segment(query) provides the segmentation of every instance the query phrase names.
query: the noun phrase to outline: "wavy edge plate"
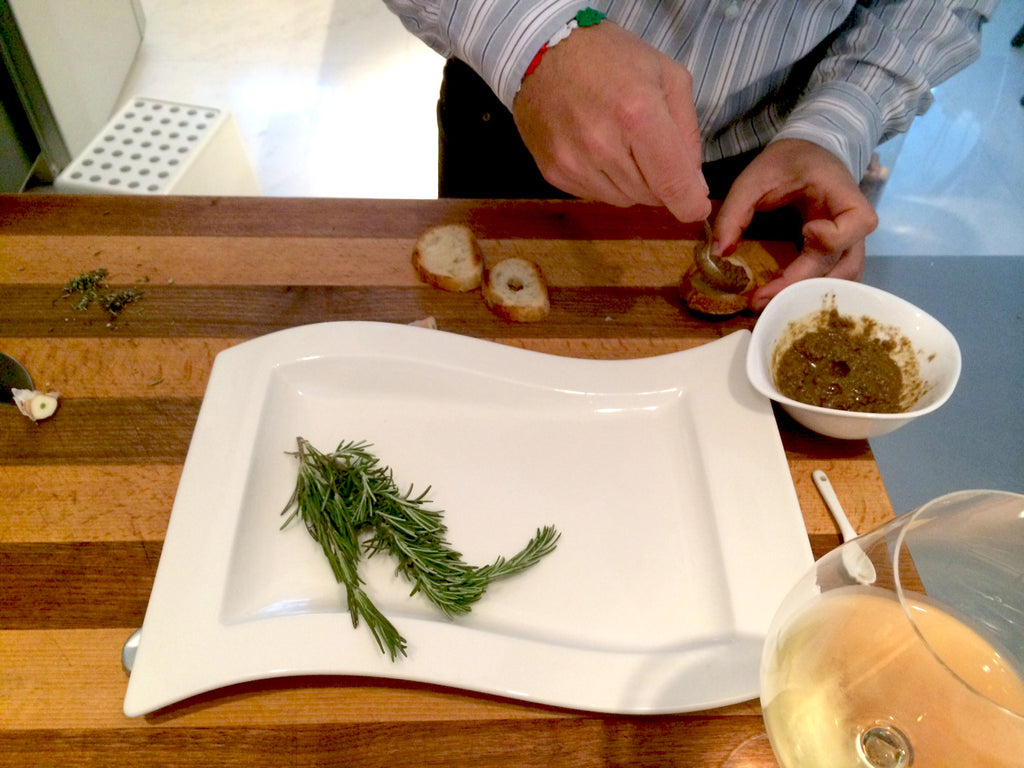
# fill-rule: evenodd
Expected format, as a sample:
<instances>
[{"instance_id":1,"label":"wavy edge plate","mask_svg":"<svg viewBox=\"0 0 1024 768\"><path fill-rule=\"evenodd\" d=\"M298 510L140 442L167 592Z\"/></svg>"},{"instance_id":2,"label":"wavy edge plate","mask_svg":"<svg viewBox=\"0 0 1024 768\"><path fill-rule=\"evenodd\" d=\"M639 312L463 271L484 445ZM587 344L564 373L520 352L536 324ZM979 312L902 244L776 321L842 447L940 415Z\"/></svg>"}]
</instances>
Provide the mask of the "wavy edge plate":
<instances>
[{"instance_id":1,"label":"wavy edge plate","mask_svg":"<svg viewBox=\"0 0 1024 768\"><path fill-rule=\"evenodd\" d=\"M751 386L743 371L750 333L744 330L691 350L635 360L589 360L555 356L439 331L377 322L335 322L293 328L249 341L221 352L215 361L182 473L124 701L124 713L133 718L201 693L252 680L305 675L353 675L424 682L572 709L623 714L655 714L703 710L756 698L762 646L771 618L788 589L812 563L809 542L770 402ZM690 428L698 448L725 581L732 631L680 646L612 649L546 641L541 637L494 632L467 623L403 618L403 632L410 641L410 657L393 662L379 652L363 628L353 631L347 611L310 611L252 621L224 621L224 606L232 556L272 378L285 365L314 360L398 360L426 371L442 366L467 377L484 376L520 384L541 396L554 391L637 392L668 383L686 393Z\"/></svg>"}]
</instances>

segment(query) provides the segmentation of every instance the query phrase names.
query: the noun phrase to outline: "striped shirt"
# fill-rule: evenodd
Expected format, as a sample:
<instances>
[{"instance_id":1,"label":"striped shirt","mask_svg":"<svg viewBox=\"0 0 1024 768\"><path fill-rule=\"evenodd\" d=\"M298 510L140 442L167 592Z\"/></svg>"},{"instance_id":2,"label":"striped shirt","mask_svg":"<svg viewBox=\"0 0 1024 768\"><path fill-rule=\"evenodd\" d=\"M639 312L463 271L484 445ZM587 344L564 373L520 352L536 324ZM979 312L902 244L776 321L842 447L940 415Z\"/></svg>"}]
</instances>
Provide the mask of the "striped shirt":
<instances>
[{"instance_id":1,"label":"striped shirt","mask_svg":"<svg viewBox=\"0 0 1024 768\"><path fill-rule=\"evenodd\" d=\"M979 57L981 25L996 8L996 0L642 0L384 0L405 26L443 56L461 58L482 76L509 108L533 56L582 8L591 6L686 67L693 77L695 107L703 139L703 160L710 161L756 149L778 138L800 138L819 144L841 158L856 178L861 178L876 145L907 128L931 103L930 89Z\"/></svg>"}]
</instances>

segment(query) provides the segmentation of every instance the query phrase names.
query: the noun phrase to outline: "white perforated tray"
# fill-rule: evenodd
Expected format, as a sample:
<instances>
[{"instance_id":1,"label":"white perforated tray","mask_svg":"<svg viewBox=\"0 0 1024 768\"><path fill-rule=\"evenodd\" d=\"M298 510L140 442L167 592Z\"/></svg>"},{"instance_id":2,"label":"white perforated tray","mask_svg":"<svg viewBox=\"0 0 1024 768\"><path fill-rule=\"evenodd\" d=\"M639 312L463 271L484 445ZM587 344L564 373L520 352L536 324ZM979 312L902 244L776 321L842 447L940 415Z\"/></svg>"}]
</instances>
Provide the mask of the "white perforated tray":
<instances>
[{"instance_id":1,"label":"white perforated tray","mask_svg":"<svg viewBox=\"0 0 1024 768\"><path fill-rule=\"evenodd\" d=\"M180 194L258 194L259 189L237 128L228 113L220 109L136 96L126 103L78 156L57 176L56 185L61 192L84 193Z\"/></svg>"}]
</instances>

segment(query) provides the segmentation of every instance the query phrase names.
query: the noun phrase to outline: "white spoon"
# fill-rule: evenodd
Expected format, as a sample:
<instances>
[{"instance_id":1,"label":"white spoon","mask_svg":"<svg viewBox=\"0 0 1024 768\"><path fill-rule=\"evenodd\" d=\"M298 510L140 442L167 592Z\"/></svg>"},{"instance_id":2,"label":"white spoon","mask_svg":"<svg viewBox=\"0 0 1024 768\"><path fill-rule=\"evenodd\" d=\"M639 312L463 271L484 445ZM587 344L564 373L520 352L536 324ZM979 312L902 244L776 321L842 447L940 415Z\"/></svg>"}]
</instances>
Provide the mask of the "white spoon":
<instances>
[{"instance_id":1,"label":"white spoon","mask_svg":"<svg viewBox=\"0 0 1024 768\"><path fill-rule=\"evenodd\" d=\"M869 585L875 582L876 574L873 564L870 559L859 545L848 543L857 538L857 534L846 515L831 483L825 472L821 470L813 470L812 475L813 480L830 512L838 525L843 543L841 553L843 565L849 576L861 584Z\"/></svg>"},{"instance_id":2,"label":"white spoon","mask_svg":"<svg viewBox=\"0 0 1024 768\"><path fill-rule=\"evenodd\" d=\"M141 629L136 629L129 637L123 645L122 654L122 665L124 670L130 675L134 665L141 637Z\"/></svg>"}]
</instances>

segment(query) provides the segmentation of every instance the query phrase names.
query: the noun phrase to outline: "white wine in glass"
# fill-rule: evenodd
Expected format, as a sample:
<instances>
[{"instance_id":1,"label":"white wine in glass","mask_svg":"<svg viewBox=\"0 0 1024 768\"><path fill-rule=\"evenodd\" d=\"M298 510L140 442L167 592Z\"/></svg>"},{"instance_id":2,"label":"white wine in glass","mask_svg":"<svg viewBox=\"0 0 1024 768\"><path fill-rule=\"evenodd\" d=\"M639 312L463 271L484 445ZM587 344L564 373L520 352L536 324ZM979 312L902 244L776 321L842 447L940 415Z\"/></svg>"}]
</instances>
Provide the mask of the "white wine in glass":
<instances>
[{"instance_id":1,"label":"white wine in glass","mask_svg":"<svg viewBox=\"0 0 1024 768\"><path fill-rule=\"evenodd\" d=\"M1010 768L1024 766L1024 496L990 491L971 491L945 496L845 545L821 559L783 602L769 633L762 666L761 697L766 726L777 760L783 768L905 768L909 766ZM871 560L872 568L850 568L855 559L840 550L855 547Z\"/></svg>"}]
</instances>

